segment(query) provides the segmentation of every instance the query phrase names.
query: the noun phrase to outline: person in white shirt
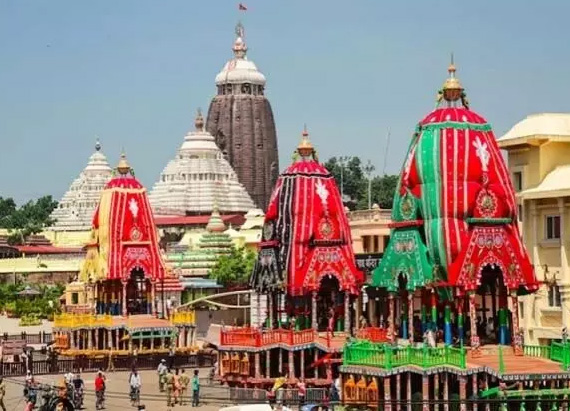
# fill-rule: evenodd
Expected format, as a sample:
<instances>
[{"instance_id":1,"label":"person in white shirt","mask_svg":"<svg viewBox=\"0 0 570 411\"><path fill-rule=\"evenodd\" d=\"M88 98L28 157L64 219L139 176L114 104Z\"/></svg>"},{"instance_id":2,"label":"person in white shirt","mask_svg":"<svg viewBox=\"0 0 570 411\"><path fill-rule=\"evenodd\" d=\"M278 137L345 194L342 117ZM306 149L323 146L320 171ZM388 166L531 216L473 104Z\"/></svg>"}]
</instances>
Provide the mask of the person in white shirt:
<instances>
[{"instance_id":1,"label":"person in white shirt","mask_svg":"<svg viewBox=\"0 0 570 411\"><path fill-rule=\"evenodd\" d=\"M130 393L131 402L132 406L138 406L140 401L140 391L142 384L141 377L138 373L136 369L133 369L129 377Z\"/></svg>"},{"instance_id":2,"label":"person in white shirt","mask_svg":"<svg viewBox=\"0 0 570 411\"><path fill-rule=\"evenodd\" d=\"M167 368L166 363L164 359L163 358L158 366L157 371L159 378L159 388L160 392L164 392L165 388L164 387L165 381L164 381L166 373L167 373Z\"/></svg>"}]
</instances>

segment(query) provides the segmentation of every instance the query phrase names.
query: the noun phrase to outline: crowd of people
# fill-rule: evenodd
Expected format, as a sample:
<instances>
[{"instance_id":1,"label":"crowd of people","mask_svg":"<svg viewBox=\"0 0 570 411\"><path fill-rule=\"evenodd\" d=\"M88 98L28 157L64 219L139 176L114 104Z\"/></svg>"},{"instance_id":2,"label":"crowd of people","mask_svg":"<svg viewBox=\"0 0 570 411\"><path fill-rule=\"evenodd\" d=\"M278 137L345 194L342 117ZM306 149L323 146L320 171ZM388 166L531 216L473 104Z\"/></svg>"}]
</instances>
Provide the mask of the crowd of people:
<instances>
[{"instance_id":1,"label":"crowd of people","mask_svg":"<svg viewBox=\"0 0 570 411\"><path fill-rule=\"evenodd\" d=\"M188 397L188 389L190 385L192 396L191 404L193 408L199 406L199 395L200 387L199 374L198 370L195 370L191 379L189 377L185 372L185 370L175 369L173 372L172 368L168 367L165 360L162 359L157 369L157 373L159 378L159 390L166 393L167 401L167 406L172 407L177 404L184 405L187 403Z\"/></svg>"}]
</instances>

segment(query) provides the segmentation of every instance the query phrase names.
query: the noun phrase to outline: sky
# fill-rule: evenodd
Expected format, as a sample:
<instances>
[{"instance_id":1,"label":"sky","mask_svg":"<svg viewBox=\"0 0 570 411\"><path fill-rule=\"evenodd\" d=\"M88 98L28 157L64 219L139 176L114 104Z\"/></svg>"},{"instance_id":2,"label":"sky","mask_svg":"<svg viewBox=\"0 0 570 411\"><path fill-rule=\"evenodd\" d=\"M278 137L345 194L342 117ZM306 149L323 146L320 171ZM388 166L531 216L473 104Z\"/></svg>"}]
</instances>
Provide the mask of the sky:
<instances>
[{"instance_id":1,"label":"sky","mask_svg":"<svg viewBox=\"0 0 570 411\"><path fill-rule=\"evenodd\" d=\"M248 56L267 77L266 93L273 107L278 135L281 168L288 166L305 122L322 161L332 156L355 155L373 162L377 172L398 173L416 123L434 109L436 93L447 76L450 53L454 52L458 72L473 109L486 118L493 126L498 137L529 114L540 112L570 112L570 31L568 27L570 1L484 0L465 2L445 0L390 1L376 0L243 0L249 11L240 13L235 0L0 0L0 196L13 198L19 203L48 194L60 198L88 161L98 136L111 165L115 165L123 147L140 181L150 189L193 125L197 107L206 111L215 92L214 78L231 55L235 24L241 19L245 27ZM388 129L391 137L385 158Z\"/></svg>"}]
</instances>

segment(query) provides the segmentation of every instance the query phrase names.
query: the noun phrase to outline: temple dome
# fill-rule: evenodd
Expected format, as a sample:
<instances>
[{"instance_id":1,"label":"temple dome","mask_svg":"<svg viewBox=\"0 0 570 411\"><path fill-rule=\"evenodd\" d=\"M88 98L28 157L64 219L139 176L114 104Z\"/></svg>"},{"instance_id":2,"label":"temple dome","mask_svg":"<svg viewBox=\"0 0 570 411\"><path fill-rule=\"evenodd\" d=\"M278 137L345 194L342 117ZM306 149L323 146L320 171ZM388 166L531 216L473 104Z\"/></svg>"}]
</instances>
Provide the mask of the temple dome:
<instances>
[{"instance_id":1,"label":"temple dome","mask_svg":"<svg viewBox=\"0 0 570 411\"><path fill-rule=\"evenodd\" d=\"M199 112L196 119L196 129L186 135L183 143L174 159L167 164L149 196L152 207L157 215L179 215L212 213L215 201L221 213L245 213L254 207L254 203L244 187L239 182L236 174L217 146L213 136L204 130L204 120Z\"/></svg>"},{"instance_id":2,"label":"temple dome","mask_svg":"<svg viewBox=\"0 0 570 411\"><path fill-rule=\"evenodd\" d=\"M259 71L254 63L247 59L247 46L244 40L244 30L242 25L238 24L236 28L236 39L233 46L234 57L225 64L221 72L215 78L216 85L229 84L236 84L249 83L264 86L266 82L265 76Z\"/></svg>"},{"instance_id":3,"label":"temple dome","mask_svg":"<svg viewBox=\"0 0 570 411\"><path fill-rule=\"evenodd\" d=\"M101 150L101 145L98 140L95 145L95 151L90 157L87 165L79 175L72 183L69 188L60 201L57 208L52 213L50 217L56 221L50 230L55 231L88 231L91 227L92 218L100 198L101 191L107 183L112 178L112 170L108 162L106 157Z\"/></svg>"}]
</instances>

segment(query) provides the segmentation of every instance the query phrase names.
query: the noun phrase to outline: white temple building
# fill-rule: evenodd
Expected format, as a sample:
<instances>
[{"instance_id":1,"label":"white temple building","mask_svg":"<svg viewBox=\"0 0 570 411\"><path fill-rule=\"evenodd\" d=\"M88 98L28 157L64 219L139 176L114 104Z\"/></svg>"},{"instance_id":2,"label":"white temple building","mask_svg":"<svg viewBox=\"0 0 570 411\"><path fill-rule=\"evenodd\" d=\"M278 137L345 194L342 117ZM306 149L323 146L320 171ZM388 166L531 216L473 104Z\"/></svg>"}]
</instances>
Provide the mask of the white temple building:
<instances>
[{"instance_id":1,"label":"white temple building","mask_svg":"<svg viewBox=\"0 0 570 411\"><path fill-rule=\"evenodd\" d=\"M101 151L101 145L97 139L95 147L95 152L90 156L88 164L85 168L73 182L60 201L57 208L52 213L50 217L56 221L53 226L49 228L49 231L61 232L90 231L95 210L99 202L101 191L112 176L112 169L109 164L106 157Z\"/></svg>"},{"instance_id":2,"label":"white temple building","mask_svg":"<svg viewBox=\"0 0 570 411\"><path fill-rule=\"evenodd\" d=\"M167 164L149 195L149 200L156 216L211 214L216 202L221 214L244 214L251 209L255 208L252 200L243 185L239 182L236 174L216 144L213 136L204 130L204 119L199 111L195 121L196 130L185 135L183 144L174 158Z\"/></svg>"}]
</instances>

